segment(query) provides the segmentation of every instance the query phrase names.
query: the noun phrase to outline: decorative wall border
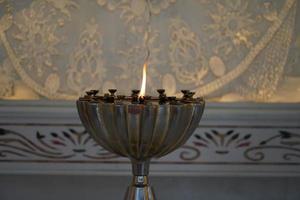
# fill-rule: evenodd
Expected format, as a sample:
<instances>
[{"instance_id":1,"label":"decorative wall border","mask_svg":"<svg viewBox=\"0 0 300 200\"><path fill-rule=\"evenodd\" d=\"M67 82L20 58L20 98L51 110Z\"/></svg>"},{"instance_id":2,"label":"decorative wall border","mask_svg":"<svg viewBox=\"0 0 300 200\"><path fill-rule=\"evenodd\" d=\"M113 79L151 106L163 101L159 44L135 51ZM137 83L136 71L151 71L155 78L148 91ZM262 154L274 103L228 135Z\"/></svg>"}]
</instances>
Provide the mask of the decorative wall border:
<instances>
[{"instance_id":1,"label":"decorative wall border","mask_svg":"<svg viewBox=\"0 0 300 200\"><path fill-rule=\"evenodd\" d=\"M234 104L208 103L203 119L194 134L184 146L173 153L160 159L154 159L151 171L155 174L174 175L265 175L279 176L300 175L300 104L263 104L241 103ZM96 144L82 127L78 118L74 104L70 102L9 102L1 101L0 106L0 173L44 173L107 174L111 175L118 174L129 174L129 163L126 158L122 158L108 152Z\"/></svg>"}]
</instances>

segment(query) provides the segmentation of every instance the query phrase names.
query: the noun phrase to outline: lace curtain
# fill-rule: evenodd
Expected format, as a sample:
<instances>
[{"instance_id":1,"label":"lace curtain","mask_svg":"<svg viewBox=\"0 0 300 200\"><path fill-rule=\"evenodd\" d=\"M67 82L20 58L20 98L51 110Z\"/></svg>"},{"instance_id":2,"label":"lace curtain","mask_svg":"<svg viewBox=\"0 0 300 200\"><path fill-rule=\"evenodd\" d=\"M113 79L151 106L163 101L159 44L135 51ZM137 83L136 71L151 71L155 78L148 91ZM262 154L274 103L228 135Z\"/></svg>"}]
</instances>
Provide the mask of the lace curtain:
<instances>
[{"instance_id":1,"label":"lace curtain","mask_svg":"<svg viewBox=\"0 0 300 200\"><path fill-rule=\"evenodd\" d=\"M212 101L252 101L275 102L300 102L300 69L299 64L300 30L300 7L297 0L142 0L20 0L0 0L0 99L57 99L74 100L87 89L97 89L104 93L109 88L117 88L119 92L129 94L131 89L140 89L143 66L149 49L150 53L147 75L147 93L154 96L157 88L165 88L168 95L180 95L180 89L190 89Z\"/></svg>"}]
</instances>

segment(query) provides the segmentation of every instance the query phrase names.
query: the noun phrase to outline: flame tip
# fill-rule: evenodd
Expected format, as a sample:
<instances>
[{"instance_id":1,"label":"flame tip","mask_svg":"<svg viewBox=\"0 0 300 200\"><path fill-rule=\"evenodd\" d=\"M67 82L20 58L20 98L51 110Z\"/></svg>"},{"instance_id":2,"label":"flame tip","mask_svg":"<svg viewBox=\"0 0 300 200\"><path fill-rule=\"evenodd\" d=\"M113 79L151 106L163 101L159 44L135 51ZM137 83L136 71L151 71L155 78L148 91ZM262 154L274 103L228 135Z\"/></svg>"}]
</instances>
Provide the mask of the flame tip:
<instances>
[{"instance_id":1,"label":"flame tip","mask_svg":"<svg viewBox=\"0 0 300 200\"><path fill-rule=\"evenodd\" d=\"M147 67L147 63L144 63L143 68L142 84L141 89L139 95L139 97L144 97L146 92L146 75Z\"/></svg>"}]
</instances>

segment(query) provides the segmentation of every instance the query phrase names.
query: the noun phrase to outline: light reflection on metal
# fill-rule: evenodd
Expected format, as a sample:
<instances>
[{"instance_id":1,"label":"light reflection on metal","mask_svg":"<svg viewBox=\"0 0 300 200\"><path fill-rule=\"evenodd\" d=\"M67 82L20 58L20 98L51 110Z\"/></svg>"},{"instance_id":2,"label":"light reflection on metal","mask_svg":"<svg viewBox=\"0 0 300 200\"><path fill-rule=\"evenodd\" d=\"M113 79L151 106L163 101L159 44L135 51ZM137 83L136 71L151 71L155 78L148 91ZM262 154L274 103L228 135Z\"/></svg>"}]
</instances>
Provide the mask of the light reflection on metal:
<instances>
[{"instance_id":1,"label":"light reflection on metal","mask_svg":"<svg viewBox=\"0 0 300 200\"><path fill-rule=\"evenodd\" d=\"M133 177L132 183L127 192L125 199L130 200L150 200L155 199L154 194L148 182L149 166L151 158L159 158L168 154L175 150L185 143L192 134L198 125L202 116L205 104L203 98L193 98L193 92L183 91L184 95L182 98L168 97L164 94L164 90L159 90L159 98L149 97L146 100L137 102L135 98L136 90L133 96L115 95L114 94L102 96L97 96L97 92L93 91L87 93L85 97L80 98L77 102L78 113L84 126L97 143L109 151L121 156L127 157L131 160Z\"/></svg>"}]
</instances>

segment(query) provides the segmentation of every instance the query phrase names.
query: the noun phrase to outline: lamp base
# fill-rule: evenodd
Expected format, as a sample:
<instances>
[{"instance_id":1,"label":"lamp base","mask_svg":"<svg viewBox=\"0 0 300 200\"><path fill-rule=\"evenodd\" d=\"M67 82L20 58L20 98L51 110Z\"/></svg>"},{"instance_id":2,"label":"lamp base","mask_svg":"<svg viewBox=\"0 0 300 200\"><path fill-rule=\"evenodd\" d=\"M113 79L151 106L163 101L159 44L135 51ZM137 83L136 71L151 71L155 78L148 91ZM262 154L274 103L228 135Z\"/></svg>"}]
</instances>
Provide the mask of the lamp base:
<instances>
[{"instance_id":1,"label":"lamp base","mask_svg":"<svg viewBox=\"0 0 300 200\"><path fill-rule=\"evenodd\" d=\"M134 176L132 182L131 186L128 187L124 200L156 200L152 187L148 184L148 176Z\"/></svg>"}]
</instances>

